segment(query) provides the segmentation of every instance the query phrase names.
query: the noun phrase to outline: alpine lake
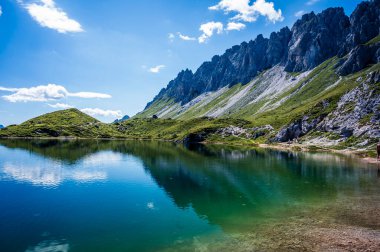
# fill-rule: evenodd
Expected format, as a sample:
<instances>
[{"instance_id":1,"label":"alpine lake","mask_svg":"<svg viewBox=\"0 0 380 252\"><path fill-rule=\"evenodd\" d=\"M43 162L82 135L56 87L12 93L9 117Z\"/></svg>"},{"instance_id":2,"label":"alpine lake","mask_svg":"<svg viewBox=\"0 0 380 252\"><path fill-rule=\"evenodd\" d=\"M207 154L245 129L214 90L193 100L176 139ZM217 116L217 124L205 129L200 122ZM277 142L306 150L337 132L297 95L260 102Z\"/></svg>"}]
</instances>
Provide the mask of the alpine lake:
<instances>
[{"instance_id":1,"label":"alpine lake","mask_svg":"<svg viewBox=\"0 0 380 252\"><path fill-rule=\"evenodd\" d=\"M183 145L165 142L144 141L68 140L41 140L1 139L0 147L0 250L8 252L19 251L35 252L40 251L209 251L309 251L380 250L380 174L378 165L366 163L357 158L328 153L307 153L243 147L233 147L217 145Z\"/></svg>"}]
</instances>

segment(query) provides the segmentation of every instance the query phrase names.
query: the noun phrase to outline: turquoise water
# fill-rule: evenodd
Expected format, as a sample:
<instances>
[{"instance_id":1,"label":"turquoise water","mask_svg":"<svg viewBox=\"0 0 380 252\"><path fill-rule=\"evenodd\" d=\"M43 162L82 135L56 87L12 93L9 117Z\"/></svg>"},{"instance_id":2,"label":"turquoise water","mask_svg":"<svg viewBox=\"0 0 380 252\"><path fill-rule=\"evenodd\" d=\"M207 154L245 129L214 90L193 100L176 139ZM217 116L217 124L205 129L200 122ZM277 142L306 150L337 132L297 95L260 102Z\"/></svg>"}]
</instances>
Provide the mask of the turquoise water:
<instances>
[{"instance_id":1,"label":"turquoise water","mask_svg":"<svg viewBox=\"0 0 380 252\"><path fill-rule=\"evenodd\" d=\"M293 218L296 222L301 210L333 206L328 213L334 213L335 222L341 200L356 204L355 199L365 196L371 202L380 192L378 172L376 165L365 164L355 159L323 153L298 153L253 149L231 148L220 146L194 146L186 147L169 143L125 141L108 141L0 140L0 241L1 251L114 251L207 250L228 248L237 236L257 232L270 223L282 223ZM358 225L350 223L343 218L346 225ZM376 222L372 229L379 229ZM371 220L363 225L370 226Z\"/></svg>"}]
</instances>

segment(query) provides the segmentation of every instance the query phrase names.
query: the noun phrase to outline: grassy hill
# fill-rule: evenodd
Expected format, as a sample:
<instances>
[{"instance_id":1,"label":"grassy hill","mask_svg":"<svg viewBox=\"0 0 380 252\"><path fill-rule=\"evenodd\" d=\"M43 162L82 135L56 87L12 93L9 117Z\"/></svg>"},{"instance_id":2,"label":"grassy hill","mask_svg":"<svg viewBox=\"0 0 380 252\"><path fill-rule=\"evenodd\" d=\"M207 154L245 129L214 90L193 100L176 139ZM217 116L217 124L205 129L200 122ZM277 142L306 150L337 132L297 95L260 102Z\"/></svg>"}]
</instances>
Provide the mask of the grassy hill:
<instances>
[{"instance_id":1,"label":"grassy hill","mask_svg":"<svg viewBox=\"0 0 380 252\"><path fill-rule=\"evenodd\" d=\"M0 131L0 137L72 137L95 138L102 138L117 137L119 134L110 125L103 123L88 115L76 109L68 109L46 114L40 116L29 120L19 125L11 125Z\"/></svg>"},{"instance_id":2,"label":"grassy hill","mask_svg":"<svg viewBox=\"0 0 380 252\"><path fill-rule=\"evenodd\" d=\"M344 77L336 74L335 69L338 58L332 58L309 72L296 74L282 72L277 69L271 69L262 74L246 85L238 85L227 87L203 97L184 109L180 105L169 102L165 104L153 104L149 109L126 121L109 124L103 123L76 109L63 110L43 115L29 120L19 125L10 126L0 130L0 137L64 137L87 138L116 138L195 142L201 141L251 145L285 140L276 140L281 132L297 131L296 127L305 132L294 137L307 144L338 149L349 148L367 150L373 149L379 133L380 97L380 84L378 80L380 73L380 64L372 65L361 71ZM151 116L160 109L171 110L156 120ZM281 76L282 82L274 81L273 76ZM304 131L305 125L310 128Z\"/></svg>"}]
</instances>

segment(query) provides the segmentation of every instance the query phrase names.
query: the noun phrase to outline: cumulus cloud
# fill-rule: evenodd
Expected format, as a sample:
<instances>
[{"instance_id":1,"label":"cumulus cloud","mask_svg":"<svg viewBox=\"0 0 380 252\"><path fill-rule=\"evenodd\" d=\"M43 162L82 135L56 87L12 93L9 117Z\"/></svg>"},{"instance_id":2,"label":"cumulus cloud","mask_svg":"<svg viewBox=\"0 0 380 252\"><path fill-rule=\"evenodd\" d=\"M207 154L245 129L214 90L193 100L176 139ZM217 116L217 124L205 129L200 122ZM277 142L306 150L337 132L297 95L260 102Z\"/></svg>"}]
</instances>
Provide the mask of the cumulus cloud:
<instances>
[{"instance_id":1,"label":"cumulus cloud","mask_svg":"<svg viewBox=\"0 0 380 252\"><path fill-rule=\"evenodd\" d=\"M246 25L242 23L230 22L227 25L227 26L226 30L231 31L231 30L235 30L239 31L245 28L246 26Z\"/></svg>"},{"instance_id":2,"label":"cumulus cloud","mask_svg":"<svg viewBox=\"0 0 380 252\"><path fill-rule=\"evenodd\" d=\"M295 13L295 17L298 17L299 18L303 16L306 12L303 10L301 10Z\"/></svg>"},{"instance_id":3,"label":"cumulus cloud","mask_svg":"<svg viewBox=\"0 0 380 252\"><path fill-rule=\"evenodd\" d=\"M282 21L284 19L282 15L282 11L280 9L276 10L273 2L266 2L266 0L258 0L254 1L252 5L250 5L250 0L221 0L218 4L213 6L209 7L210 10L222 10L227 14L232 12L237 14L230 19L233 20L248 22L255 22L260 15L266 17L270 21L274 23L278 21Z\"/></svg>"},{"instance_id":4,"label":"cumulus cloud","mask_svg":"<svg viewBox=\"0 0 380 252\"><path fill-rule=\"evenodd\" d=\"M196 39L196 38L185 35L182 34L178 32L178 35L181 40L188 41L195 41Z\"/></svg>"},{"instance_id":5,"label":"cumulus cloud","mask_svg":"<svg viewBox=\"0 0 380 252\"><path fill-rule=\"evenodd\" d=\"M111 95L101 93L87 92L83 92L73 93L69 92L66 88L60 85L52 84L48 84L46 85L42 85L34 87L26 88L12 88L0 87L0 91L12 92L13 94L2 96L6 101L12 102L43 102L60 99L68 97L91 98L111 98Z\"/></svg>"},{"instance_id":6,"label":"cumulus cloud","mask_svg":"<svg viewBox=\"0 0 380 252\"><path fill-rule=\"evenodd\" d=\"M199 29L199 30L203 32L203 33L198 39L199 43L204 43L206 42L208 38L212 37L215 32L220 35L223 31L223 24L220 22L213 22L213 21L201 25Z\"/></svg>"},{"instance_id":7,"label":"cumulus cloud","mask_svg":"<svg viewBox=\"0 0 380 252\"><path fill-rule=\"evenodd\" d=\"M119 110L105 110L97 108L85 108L80 110L82 111L82 112L92 116L97 116L112 117L119 118L122 116L122 112Z\"/></svg>"},{"instance_id":8,"label":"cumulus cloud","mask_svg":"<svg viewBox=\"0 0 380 252\"><path fill-rule=\"evenodd\" d=\"M38 0L38 2L28 3L23 5L34 20L38 22L42 27L46 27L58 31L59 33L78 32L83 32L83 30L80 23L68 17L67 13L62 10L56 6L54 0Z\"/></svg>"},{"instance_id":9,"label":"cumulus cloud","mask_svg":"<svg viewBox=\"0 0 380 252\"><path fill-rule=\"evenodd\" d=\"M152 67L148 70L152 73L158 73L162 70L161 69L165 68L165 65L157 65L159 66Z\"/></svg>"},{"instance_id":10,"label":"cumulus cloud","mask_svg":"<svg viewBox=\"0 0 380 252\"><path fill-rule=\"evenodd\" d=\"M0 6L0 15L1 17L3 13L2 9L2 6Z\"/></svg>"},{"instance_id":11,"label":"cumulus cloud","mask_svg":"<svg viewBox=\"0 0 380 252\"><path fill-rule=\"evenodd\" d=\"M306 2L306 5L313 5L321 0L310 0Z\"/></svg>"},{"instance_id":12,"label":"cumulus cloud","mask_svg":"<svg viewBox=\"0 0 380 252\"><path fill-rule=\"evenodd\" d=\"M73 108L73 106L68 104L61 103L58 103L54 104L49 104L47 105L53 108L64 109Z\"/></svg>"}]
</instances>

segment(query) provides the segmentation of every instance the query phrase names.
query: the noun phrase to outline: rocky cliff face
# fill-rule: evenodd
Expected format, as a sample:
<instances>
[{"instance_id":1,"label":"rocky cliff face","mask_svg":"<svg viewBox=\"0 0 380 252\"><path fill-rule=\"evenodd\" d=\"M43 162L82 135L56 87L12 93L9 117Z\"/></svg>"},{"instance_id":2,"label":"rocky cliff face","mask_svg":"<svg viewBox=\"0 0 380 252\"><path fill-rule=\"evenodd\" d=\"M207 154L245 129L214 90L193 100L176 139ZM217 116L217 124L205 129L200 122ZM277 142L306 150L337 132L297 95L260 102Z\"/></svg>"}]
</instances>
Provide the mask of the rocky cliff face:
<instances>
[{"instance_id":1,"label":"rocky cliff face","mask_svg":"<svg viewBox=\"0 0 380 252\"><path fill-rule=\"evenodd\" d=\"M368 45L359 45L352 49L345 59L342 59L340 65L337 69L338 73L343 76L360 71L370 64L375 64L380 62L380 42Z\"/></svg>"},{"instance_id":2,"label":"rocky cliff face","mask_svg":"<svg viewBox=\"0 0 380 252\"><path fill-rule=\"evenodd\" d=\"M376 142L380 137L380 89L379 85L380 81L380 70L369 72L365 77L359 77L354 81L359 85L340 97L335 109L328 114L324 114L311 120L307 114L301 119L297 120L290 124L283 127L276 135L273 141L280 142L292 141L297 138L304 136L313 130L316 132L328 134L333 137L336 141L343 141L351 137L357 141L356 143L350 143L360 146L366 145L370 142ZM338 143L333 143L332 139L322 138L317 138L309 136L313 143L322 144L317 141L329 142L334 145Z\"/></svg>"},{"instance_id":3,"label":"rocky cliff face","mask_svg":"<svg viewBox=\"0 0 380 252\"><path fill-rule=\"evenodd\" d=\"M359 86L355 88L341 97L335 110L326 117L324 118L322 122L318 124L317 129L320 131L331 132L342 137L348 137L352 136L357 137L361 137L364 135L368 138L377 140L380 136L380 95L379 91L380 75L380 71L372 72L363 78L359 78L355 81L359 83Z\"/></svg>"},{"instance_id":4,"label":"rocky cliff face","mask_svg":"<svg viewBox=\"0 0 380 252\"><path fill-rule=\"evenodd\" d=\"M346 38L346 40L342 50L340 53L340 57L347 53L351 50L356 46L365 43L378 35L380 31L380 0L373 0L371 1L367 1L360 3L350 16L350 31Z\"/></svg>"},{"instance_id":5,"label":"rocky cliff face","mask_svg":"<svg viewBox=\"0 0 380 252\"><path fill-rule=\"evenodd\" d=\"M285 65L285 70L291 72L300 72L311 69L317 66L327 59L336 55L345 41L345 39L349 31L350 24L349 19L344 13L343 8L330 8L317 15L313 13L306 14L299 20L295 23L292 29L292 36L289 44L288 45L288 56Z\"/></svg>"},{"instance_id":6,"label":"rocky cliff face","mask_svg":"<svg viewBox=\"0 0 380 252\"><path fill-rule=\"evenodd\" d=\"M284 59L287 52L287 45L289 41L291 33L289 28L285 27L276 33L272 33L269 39L265 38L260 34L255 40L248 42L244 42L240 45L235 46L229 49L221 56L214 56L211 61L203 63L194 74L189 70L181 71L175 79L169 82L168 86L157 95L153 102L164 97L172 98L183 105L202 93L213 91L225 86L229 86L240 83L247 83L264 70L270 68ZM152 104L149 102L146 109Z\"/></svg>"},{"instance_id":7,"label":"rocky cliff face","mask_svg":"<svg viewBox=\"0 0 380 252\"><path fill-rule=\"evenodd\" d=\"M157 100L171 99L182 106L203 93L217 90L223 87L232 86L239 83L246 84L261 72L277 65L284 66L287 72L302 72L312 69L333 56L343 57L348 54L348 57L340 61L338 73L344 75L358 71L370 64L380 62L380 52L377 46L365 47L361 46L379 34L380 20L380 0L373 0L360 3L350 17L345 16L343 8L329 8L319 14L310 13L305 15L295 23L291 30L287 27L271 34L269 39L259 34L255 40L237 45L229 49L221 56L214 56L211 61L202 64L195 73L189 70L181 71L177 77L168 84L167 88L163 89L146 107L147 110Z\"/></svg>"}]
</instances>

